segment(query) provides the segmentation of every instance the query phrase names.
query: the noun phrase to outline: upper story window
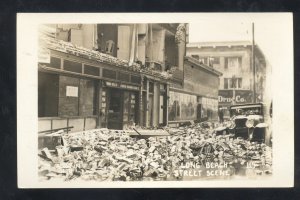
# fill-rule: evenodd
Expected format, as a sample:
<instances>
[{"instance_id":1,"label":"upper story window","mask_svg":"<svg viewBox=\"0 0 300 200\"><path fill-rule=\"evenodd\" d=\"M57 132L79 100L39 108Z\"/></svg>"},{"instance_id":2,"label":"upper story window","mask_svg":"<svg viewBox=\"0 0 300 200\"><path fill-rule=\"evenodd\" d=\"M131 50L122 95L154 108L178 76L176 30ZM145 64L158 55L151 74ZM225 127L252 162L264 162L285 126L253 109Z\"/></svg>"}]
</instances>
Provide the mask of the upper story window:
<instances>
[{"instance_id":1,"label":"upper story window","mask_svg":"<svg viewBox=\"0 0 300 200\"><path fill-rule=\"evenodd\" d=\"M218 57L212 57L212 59L211 59L213 64L220 64L220 58Z\"/></svg>"},{"instance_id":2,"label":"upper story window","mask_svg":"<svg viewBox=\"0 0 300 200\"><path fill-rule=\"evenodd\" d=\"M242 87L242 78L224 78L224 89L241 89Z\"/></svg>"},{"instance_id":3,"label":"upper story window","mask_svg":"<svg viewBox=\"0 0 300 200\"><path fill-rule=\"evenodd\" d=\"M209 66L213 66L215 64L220 64L220 58L218 57L201 57L198 55L191 55L192 57L196 59L201 63Z\"/></svg>"},{"instance_id":4,"label":"upper story window","mask_svg":"<svg viewBox=\"0 0 300 200\"><path fill-rule=\"evenodd\" d=\"M236 70L242 67L242 57L226 57L225 60L225 69L234 70Z\"/></svg>"},{"instance_id":5,"label":"upper story window","mask_svg":"<svg viewBox=\"0 0 300 200\"><path fill-rule=\"evenodd\" d=\"M208 59L209 61L208 57L200 57L199 60L200 63L204 64L208 64Z\"/></svg>"}]
</instances>

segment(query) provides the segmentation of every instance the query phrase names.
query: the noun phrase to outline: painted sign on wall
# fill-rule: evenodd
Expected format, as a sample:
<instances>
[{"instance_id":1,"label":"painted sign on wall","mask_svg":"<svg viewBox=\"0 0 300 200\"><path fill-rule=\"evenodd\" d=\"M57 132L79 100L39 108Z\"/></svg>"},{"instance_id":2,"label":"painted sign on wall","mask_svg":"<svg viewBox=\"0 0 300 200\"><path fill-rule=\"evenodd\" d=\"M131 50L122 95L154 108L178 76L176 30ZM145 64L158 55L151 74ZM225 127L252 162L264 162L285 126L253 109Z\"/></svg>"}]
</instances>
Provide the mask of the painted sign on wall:
<instances>
[{"instance_id":1,"label":"painted sign on wall","mask_svg":"<svg viewBox=\"0 0 300 200\"><path fill-rule=\"evenodd\" d=\"M248 90L234 90L236 91L230 90L219 90L219 94L218 99L220 105L229 105L233 103L233 102L237 104L241 104L250 103L252 102L252 91Z\"/></svg>"}]
</instances>

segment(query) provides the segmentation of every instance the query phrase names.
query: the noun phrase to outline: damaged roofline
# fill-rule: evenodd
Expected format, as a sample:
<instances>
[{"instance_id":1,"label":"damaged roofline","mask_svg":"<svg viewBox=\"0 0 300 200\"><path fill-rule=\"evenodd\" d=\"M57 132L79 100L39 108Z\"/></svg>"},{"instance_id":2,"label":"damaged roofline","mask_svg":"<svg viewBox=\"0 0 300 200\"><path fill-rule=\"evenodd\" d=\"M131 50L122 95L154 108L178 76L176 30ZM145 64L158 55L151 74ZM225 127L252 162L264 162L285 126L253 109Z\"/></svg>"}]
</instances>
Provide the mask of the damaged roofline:
<instances>
[{"instance_id":1,"label":"damaged roofline","mask_svg":"<svg viewBox=\"0 0 300 200\"><path fill-rule=\"evenodd\" d=\"M224 74L214 69L213 68L200 63L200 62L193 58L188 56L185 56L185 62L188 62L197 66L198 67L203 69L209 72L215 74L213 75L221 76Z\"/></svg>"}]
</instances>

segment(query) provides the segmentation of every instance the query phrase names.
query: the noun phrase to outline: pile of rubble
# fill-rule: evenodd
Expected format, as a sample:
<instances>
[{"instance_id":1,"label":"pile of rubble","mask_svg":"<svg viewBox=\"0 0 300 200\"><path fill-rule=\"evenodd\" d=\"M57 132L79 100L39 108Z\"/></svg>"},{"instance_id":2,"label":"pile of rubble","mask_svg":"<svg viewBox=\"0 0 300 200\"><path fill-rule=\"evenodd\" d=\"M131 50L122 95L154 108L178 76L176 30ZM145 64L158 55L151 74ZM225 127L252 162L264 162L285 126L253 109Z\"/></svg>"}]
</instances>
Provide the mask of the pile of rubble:
<instances>
[{"instance_id":1,"label":"pile of rubble","mask_svg":"<svg viewBox=\"0 0 300 200\"><path fill-rule=\"evenodd\" d=\"M42 179L49 179L62 178L65 180L70 180L80 178L85 180L110 181L118 180L122 181L145 180L177 180L182 178L177 172L185 162L196 162L201 163L204 167L207 162L223 163L225 162L230 165L239 162L243 167L247 161L251 161L260 173L271 173L272 159L272 149L264 144L252 143L239 138L235 138L231 135L224 135L216 136L212 128L203 126L202 124L195 124L188 127L183 127L175 129L170 128L166 129L170 134L170 136L160 137L150 137L146 139L140 139L129 136L122 131L115 131L106 129L102 129L62 135L62 145L58 146L52 151L46 148L41 150L39 156L39 177ZM262 166L267 167L267 171L260 170Z\"/></svg>"}]
</instances>

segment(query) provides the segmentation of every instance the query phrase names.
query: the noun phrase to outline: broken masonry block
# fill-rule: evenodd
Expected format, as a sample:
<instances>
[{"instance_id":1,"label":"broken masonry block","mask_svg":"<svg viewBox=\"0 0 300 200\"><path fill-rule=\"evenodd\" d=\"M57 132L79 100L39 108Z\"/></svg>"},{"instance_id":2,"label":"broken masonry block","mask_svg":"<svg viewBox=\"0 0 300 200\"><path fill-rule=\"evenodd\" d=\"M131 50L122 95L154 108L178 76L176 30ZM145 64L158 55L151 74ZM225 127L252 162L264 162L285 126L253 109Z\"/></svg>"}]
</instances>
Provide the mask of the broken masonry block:
<instances>
[{"instance_id":1,"label":"broken masonry block","mask_svg":"<svg viewBox=\"0 0 300 200\"><path fill-rule=\"evenodd\" d=\"M70 146L70 150L71 152L78 151L82 151L83 149L83 147L81 146Z\"/></svg>"},{"instance_id":2,"label":"broken masonry block","mask_svg":"<svg viewBox=\"0 0 300 200\"><path fill-rule=\"evenodd\" d=\"M47 158L51 160L52 158L52 156L47 147L45 148L43 148L41 152L42 152L43 155Z\"/></svg>"}]
</instances>

